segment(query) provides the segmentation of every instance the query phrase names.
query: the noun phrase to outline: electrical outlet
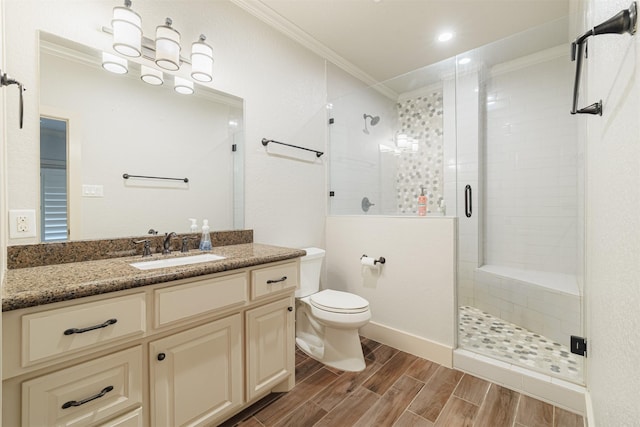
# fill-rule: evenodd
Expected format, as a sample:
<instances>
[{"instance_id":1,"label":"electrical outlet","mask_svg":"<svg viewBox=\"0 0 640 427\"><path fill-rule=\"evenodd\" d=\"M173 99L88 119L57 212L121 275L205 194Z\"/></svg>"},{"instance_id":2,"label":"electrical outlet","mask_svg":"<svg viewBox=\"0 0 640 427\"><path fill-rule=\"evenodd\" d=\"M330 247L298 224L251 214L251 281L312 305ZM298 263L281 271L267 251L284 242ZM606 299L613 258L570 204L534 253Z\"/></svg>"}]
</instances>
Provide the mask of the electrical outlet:
<instances>
[{"instance_id":1,"label":"electrical outlet","mask_svg":"<svg viewBox=\"0 0 640 427\"><path fill-rule=\"evenodd\" d=\"M9 237L13 239L36 237L37 226L36 225L36 215L35 210L9 210Z\"/></svg>"},{"instance_id":2,"label":"electrical outlet","mask_svg":"<svg viewBox=\"0 0 640 427\"><path fill-rule=\"evenodd\" d=\"M22 233L26 233L29 229L29 225L27 217L28 216L20 215L16 217L16 227L18 232Z\"/></svg>"}]
</instances>

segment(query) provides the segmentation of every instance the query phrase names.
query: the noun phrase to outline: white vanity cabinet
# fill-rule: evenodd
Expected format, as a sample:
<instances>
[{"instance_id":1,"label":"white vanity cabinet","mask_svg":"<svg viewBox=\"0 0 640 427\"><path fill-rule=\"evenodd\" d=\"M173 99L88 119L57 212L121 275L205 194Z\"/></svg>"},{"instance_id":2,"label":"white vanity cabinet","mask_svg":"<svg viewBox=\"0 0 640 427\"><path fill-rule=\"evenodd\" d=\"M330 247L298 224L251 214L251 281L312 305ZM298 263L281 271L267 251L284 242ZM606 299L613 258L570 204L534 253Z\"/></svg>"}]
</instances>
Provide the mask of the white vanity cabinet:
<instances>
[{"instance_id":1,"label":"white vanity cabinet","mask_svg":"<svg viewBox=\"0 0 640 427\"><path fill-rule=\"evenodd\" d=\"M151 426L171 426L204 425L220 419L242 406L243 400L243 358L241 337L242 324L240 314L236 314L150 343L149 361L150 371L151 407Z\"/></svg>"},{"instance_id":2,"label":"white vanity cabinet","mask_svg":"<svg viewBox=\"0 0 640 427\"><path fill-rule=\"evenodd\" d=\"M3 313L3 426L192 426L217 425L272 391L288 391L295 385L294 371L295 337L294 291L299 281L299 259L294 259L95 296L11 311Z\"/></svg>"},{"instance_id":3,"label":"white vanity cabinet","mask_svg":"<svg viewBox=\"0 0 640 427\"><path fill-rule=\"evenodd\" d=\"M295 344L294 318L293 313L294 302L293 297L289 297L246 311L247 379L247 398L250 400L264 394L280 383L288 378L293 378L292 373L295 369L294 354L289 351Z\"/></svg>"}]
</instances>

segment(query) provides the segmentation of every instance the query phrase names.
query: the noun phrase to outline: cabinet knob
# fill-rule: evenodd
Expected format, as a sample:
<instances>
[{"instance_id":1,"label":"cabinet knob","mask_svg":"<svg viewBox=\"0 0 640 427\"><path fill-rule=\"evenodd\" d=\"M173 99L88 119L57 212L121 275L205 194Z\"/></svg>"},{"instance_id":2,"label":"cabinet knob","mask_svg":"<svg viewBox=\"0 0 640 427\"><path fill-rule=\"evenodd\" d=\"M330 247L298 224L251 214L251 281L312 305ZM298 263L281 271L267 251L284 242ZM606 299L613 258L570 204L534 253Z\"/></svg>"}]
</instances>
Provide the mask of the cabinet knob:
<instances>
[{"instance_id":1,"label":"cabinet knob","mask_svg":"<svg viewBox=\"0 0 640 427\"><path fill-rule=\"evenodd\" d=\"M159 353L157 356L157 360L159 361L163 361L166 357L165 353Z\"/></svg>"},{"instance_id":2,"label":"cabinet knob","mask_svg":"<svg viewBox=\"0 0 640 427\"><path fill-rule=\"evenodd\" d=\"M293 310L293 307L290 306L286 309L290 312L294 311Z\"/></svg>"}]
</instances>

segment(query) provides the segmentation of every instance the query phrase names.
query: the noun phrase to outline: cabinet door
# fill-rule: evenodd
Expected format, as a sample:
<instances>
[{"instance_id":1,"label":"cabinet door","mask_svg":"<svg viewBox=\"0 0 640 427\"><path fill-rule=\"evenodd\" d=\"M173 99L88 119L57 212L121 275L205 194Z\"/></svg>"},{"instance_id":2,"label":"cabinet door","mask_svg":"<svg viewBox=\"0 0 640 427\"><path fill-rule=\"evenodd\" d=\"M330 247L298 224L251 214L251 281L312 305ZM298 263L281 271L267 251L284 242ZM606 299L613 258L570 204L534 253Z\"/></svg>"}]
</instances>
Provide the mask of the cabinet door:
<instances>
[{"instance_id":1,"label":"cabinet door","mask_svg":"<svg viewBox=\"0 0 640 427\"><path fill-rule=\"evenodd\" d=\"M247 398L250 400L269 390L274 386L286 380L290 375L294 375L294 338L294 324L293 298L289 297L251 310L246 312L248 358L247 363Z\"/></svg>"},{"instance_id":2,"label":"cabinet door","mask_svg":"<svg viewBox=\"0 0 640 427\"><path fill-rule=\"evenodd\" d=\"M225 417L242 404L242 360L241 320L240 313L187 331L170 336L150 343L151 424L155 426L190 426L209 425Z\"/></svg>"}]
</instances>

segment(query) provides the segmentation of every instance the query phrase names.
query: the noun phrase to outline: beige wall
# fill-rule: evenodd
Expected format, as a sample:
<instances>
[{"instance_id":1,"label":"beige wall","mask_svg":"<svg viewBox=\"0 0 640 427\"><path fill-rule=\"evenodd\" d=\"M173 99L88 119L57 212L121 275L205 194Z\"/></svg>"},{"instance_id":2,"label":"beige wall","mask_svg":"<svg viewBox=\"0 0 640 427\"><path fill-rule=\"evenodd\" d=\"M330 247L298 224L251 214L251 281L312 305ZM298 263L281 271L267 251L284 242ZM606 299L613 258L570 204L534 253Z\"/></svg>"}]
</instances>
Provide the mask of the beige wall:
<instances>
[{"instance_id":1,"label":"beige wall","mask_svg":"<svg viewBox=\"0 0 640 427\"><path fill-rule=\"evenodd\" d=\"M170 16L183 38L183 46L188 46L203 32L214 48L214 80L210 87L245 98L246 147L245 168L245 227L255 229L255 241L290 246L321 245L323 241L325 207L324 180L324 158L310 163L284 156L268 155L259 140L266 137L325 151L325 61L269 27L227 1L160 2L151 0L137 0L133 8L142 16L144 35L152 36L156 26ZM13 74L23 80L27 89L25 101L25 128L21 131L7 125L8 175L8 209L38 209L38 83L37 30L43 30L98 49L109 49L110 36L100 31L101 27L110 25L112 7L121 4L107 1L37 0L4 0L6 21L4 26L6 41L6 62ZM7 109L7 123L16 123L17 109ZM16 91L6 94L8 106L17 103Z\"/></svg>"},{"instance_id":2,"label":"beige wall","mask_svg":"<svg viewBox=\"0 0 640 427\"><path fill-rule=\"evenodd\" d=\"M587 136L586 273L587 324L588 332L587 384L592 406L589 426L626 426L637 425L640 415L638 392L640 388L640 365L638 361L640 342L637 338L640 325L640 214L640 73L640 35L626 35L600 35L589 41L589 57L585 62L588 73L588 82L581 95L579 108L603 99L603 116L578 117L587 125ZM585 28L590 28L629 6L628 0L589 0L587 4Z\"/></svg>"}]
</instances>

